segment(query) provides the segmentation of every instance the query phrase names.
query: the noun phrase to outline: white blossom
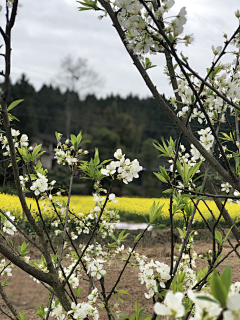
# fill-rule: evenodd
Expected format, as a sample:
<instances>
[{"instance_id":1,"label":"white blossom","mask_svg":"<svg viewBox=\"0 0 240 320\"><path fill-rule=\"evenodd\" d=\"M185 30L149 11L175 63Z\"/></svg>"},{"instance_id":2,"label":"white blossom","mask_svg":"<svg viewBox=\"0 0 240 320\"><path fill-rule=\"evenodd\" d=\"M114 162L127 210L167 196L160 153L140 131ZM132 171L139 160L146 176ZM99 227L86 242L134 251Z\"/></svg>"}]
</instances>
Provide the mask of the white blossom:
<instances>
[{"instance_id":1,"label":"white blossom","mask_svg":"<svg viewBox=\"0 0 240 320\"><path fill-rule=\"evenodd\" d=\"M185 310L183 305L182 304L182 300L184 296L183 293L179 292L175 293L175 295L172 291L168 291L165 298L164 302L166 305L159 303L160 302L155 303L154 308L154 312L158 315L169 316L173 318L179 318L184 316Z\"/></svg>"}]
</instances>

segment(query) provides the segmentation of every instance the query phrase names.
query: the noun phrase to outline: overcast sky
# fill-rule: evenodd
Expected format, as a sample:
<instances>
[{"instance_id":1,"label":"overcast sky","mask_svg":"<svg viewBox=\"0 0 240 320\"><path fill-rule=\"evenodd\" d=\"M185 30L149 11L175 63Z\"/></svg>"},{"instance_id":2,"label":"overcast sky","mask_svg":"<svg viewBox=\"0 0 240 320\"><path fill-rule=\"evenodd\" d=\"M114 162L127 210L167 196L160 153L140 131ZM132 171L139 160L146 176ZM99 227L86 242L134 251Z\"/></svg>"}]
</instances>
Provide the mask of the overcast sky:
<instances>
[{"instance_id":1,"label":"overcast sky","mask_svg":"<svg viewBox=\"0 0 240 320\"><path fill-rule=\"evenodd\" d=\"M113 27L109 18L97 19L99 13L90 11L79 12L77 2L73 0L43 0L39 1L27 0L19 0L21 5L13 31L12 44L12 81L19 79L22 73L26 74L30 82L38 91L44 83L46 84L57 84L56 74L59 74L61 59L70 54L74 57L87 58L90 67L103 77L105 81L103 87L94 89L95 94L99 97L104 97L113 93L125 96L131 93L143 97L150 96L150 92L139 75ZM211 46L222 45L224 40L223 35L224 31L229 37L237 27L238 21L234 13L240 6L239 0L175 0L174 13L178 13L181 7L186 6L188 15L184 33L194 33L195 43L187 48L183 45L179 48L189 59L190 65L196 69L201 75L205 75L205 70L211 63L213 57ZM168 96L172 95L167 79L163 74L164 58L159 55L152 60L159 66L148 71L160 92ZM4 10L0 14L0 24L4 29ZM0 70L3 70L3 61L0 59ZM0 4L4 6L5 0L0 0Z\"/></svg>"}]
</instances>

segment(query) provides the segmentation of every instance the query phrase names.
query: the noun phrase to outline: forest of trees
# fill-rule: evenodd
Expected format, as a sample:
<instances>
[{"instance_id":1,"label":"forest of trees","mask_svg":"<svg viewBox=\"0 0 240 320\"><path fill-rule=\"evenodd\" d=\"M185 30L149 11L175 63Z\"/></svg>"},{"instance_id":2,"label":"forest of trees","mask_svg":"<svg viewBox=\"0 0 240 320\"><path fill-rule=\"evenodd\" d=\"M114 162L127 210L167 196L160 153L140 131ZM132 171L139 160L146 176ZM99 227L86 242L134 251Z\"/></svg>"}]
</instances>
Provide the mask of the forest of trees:
<instances>
[{"instance_id":1,"label":"forest of trees","mask_svg":"<svg viewBox=\"0 0 240 320\"><path fill-rule=\"evenodd\" d=\"M13 110L12 114L19 119L19 122L14 121L14 128L19 129L21 133L26 133L30 139L30 143L34 143L33 137L40 133L44 133L54 136L56 131L62 133L65 137L69 137L69 133L78 134L81 130L84 138L92 141L85 146L92 156L96 146L99 150L101 159L107 159L112 158L114 152L117 148L121 148L131 160L135 158L139 159L144 168L143 178L141 183L141 187L132 186L128 186L123 193L131 195L142 195L146 196L151 195L158 196L161 188L159 181L154 178L153 171L157 169L159 165L158 154L153 145L153 140L161 141L161 138L168 139L171 135L175 140L179 136L179 132L159 107L153 98L140 99L135 96L129 96L125 98L118 96L110 96L104 99L98 99L93 95L88 95L84 100L80 100L77 93L68 90L63 93L57 88L45 85L37 92L24 75L20 79L11 86L9 103L15 100L24 99L22 103ZM3 175L6 165L0 162L0 184L5 186L7 181L3 181ZM59 169L54 168L51 176L59 175ZM197 121L194 128L198 129ZM11 176L7 179L11 181Z\"/></svg>"}]
</instances>

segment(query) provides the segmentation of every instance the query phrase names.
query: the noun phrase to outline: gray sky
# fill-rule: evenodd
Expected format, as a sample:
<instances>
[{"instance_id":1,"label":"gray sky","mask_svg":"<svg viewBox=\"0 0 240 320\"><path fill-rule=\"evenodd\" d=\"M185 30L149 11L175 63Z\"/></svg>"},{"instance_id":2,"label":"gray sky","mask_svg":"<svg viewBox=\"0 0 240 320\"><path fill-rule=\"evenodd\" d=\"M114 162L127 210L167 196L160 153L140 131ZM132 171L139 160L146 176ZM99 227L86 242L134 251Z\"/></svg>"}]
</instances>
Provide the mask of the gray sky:
<instances>
[{"instance_id":1,"label":"gray sky","mask_svg":"<svg viewBox=\"0 0 240 320\"><path fill-rule=\"evenodd\" d=\"M73 0L43 0L39 1L25 0L19 0L21 6L18 11L16 24L13 30L12 45L12 79L14 83L20 76L24 72L37 90L44 84L56 84L56 76L60 70L60 63L63 58L70 54L74 57L88 58L89 65L106 80L103 87L94 90L98 97L104 97L112 93L125 96L131 93L143 97L150 96L150 92L139 75L113 27L109 18L105 18L100 21L97 17L100 13L91 11L79 12L77 8L78 4ZM181 45L178 50L183 51L184 55L189 57L189 63L204 77L206 68L210 65L213 57L211 46L223 45L224 40L223 35L224 31L229 37L237 27L238 21L234 13L240 6L239 0L175 0L176 4L172 13L177 14L182 6L186 6L188 17L183 33L194 33L195 43L188 47ZM163 75L164 59L161 55L150 58L158 67L148 70L160 92L168 96L172 94L166 76ZM4 28L4 10L0 14L0 25ZM3 70L3 60L0 60L0 70ZM0 0L0 4L4 5L5 1Z\"/></svg>"}]
</instances>

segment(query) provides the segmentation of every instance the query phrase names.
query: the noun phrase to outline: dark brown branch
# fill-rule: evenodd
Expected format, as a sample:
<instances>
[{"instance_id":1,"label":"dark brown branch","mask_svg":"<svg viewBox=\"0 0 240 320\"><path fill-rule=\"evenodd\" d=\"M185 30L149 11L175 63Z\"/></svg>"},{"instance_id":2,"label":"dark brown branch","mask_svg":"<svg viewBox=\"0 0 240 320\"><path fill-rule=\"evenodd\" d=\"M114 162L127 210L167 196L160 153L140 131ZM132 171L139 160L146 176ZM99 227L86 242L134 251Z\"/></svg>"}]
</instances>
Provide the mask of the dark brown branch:
<instances>
[{"instance_id":1,"label":"dark brown branch","mask_svg":"<svg viewBox=\"0 0 240 320\"><path fill-rule=\"evenodd\" d=\"M16 320L16 318L13 318L0 307L0 310L2 314L6 315L9 319L14 320Z\"/></svg>"},{"instance_id":2,"label":"dark brown branch","mask_svg":"<svg viewBox=\"0 0 240 320\"><path fill-rule=\"evenodd\" d=\"M20 258L12 253L1 243L0 244L0 252L9 260L18 267L27 273L31 275L40 281L42 281L50 285L51 286L53 286L54 281L53 276L49 273L45 273L33 267L27 263L25 262Z\"/></svg>"},{"instance_id":3,"label":"dark brown branch","mask_svg":"<svg viewBox=\"0 0 240 320\"><path fill-rule=\"evenodd\" d=\"M11 14L10 20L9 23L9 28L12 29L14 25L17 13L18 4L18 0L14 0L13 3Z\"/></svg>"},{"instance_id":4,"label":"dark brown branch","mask_svg":"<svg viewBox=\"0 0 240 320\"><path fill-rule=\"evenodd\" d=\"M18 315L17 311L15 309L12 304L12 303L8 298L4 291L2 286L0 282L0 293L2 298L6 304L9 309L15 317L17 320Z\"/></svg>"},{"instance_id":5,"label":"dark brown branch","mask_svg":"<svg viewBox=\"0 0 240 320\"><path fill-rule=\"evenodd\" d=\"M7 39L7 37L5 33L2 28L1 26L0 28L0 32L3 38L5 43L6 43Z\"/></svg>"}]
</instances>

